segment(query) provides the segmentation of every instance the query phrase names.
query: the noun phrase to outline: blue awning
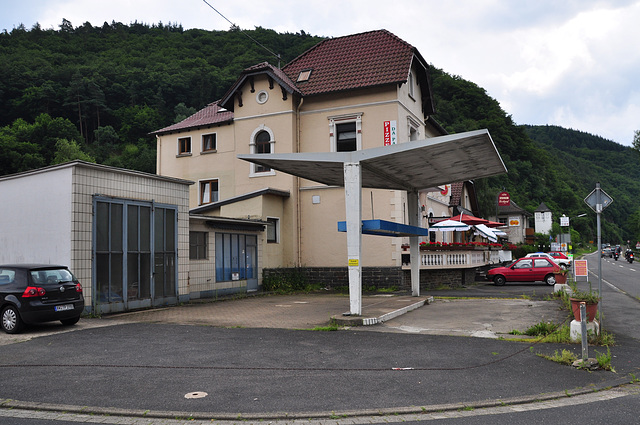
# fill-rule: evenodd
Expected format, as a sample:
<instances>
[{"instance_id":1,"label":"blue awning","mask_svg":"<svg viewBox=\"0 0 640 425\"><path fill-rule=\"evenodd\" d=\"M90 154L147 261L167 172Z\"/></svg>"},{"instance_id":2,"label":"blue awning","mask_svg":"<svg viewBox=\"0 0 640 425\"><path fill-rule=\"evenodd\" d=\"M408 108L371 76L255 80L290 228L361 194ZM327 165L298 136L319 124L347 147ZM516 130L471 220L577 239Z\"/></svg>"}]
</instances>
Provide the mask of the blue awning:
<instances>
[{"instance_id":1,"label":"blue awning","mask_svg":"<svg viewBox=\"0 0 640 425\"><path fill-rule=\"evenodd\" d=\"M396 237L401 236L428 236L429 234L428 229L425 228L398 223L382 220L362 220L362 234L366 234L384 236L392 236ZM338 232L346 232L346 221L340 221L338 224Z\"/></svg>"}]
</instances>

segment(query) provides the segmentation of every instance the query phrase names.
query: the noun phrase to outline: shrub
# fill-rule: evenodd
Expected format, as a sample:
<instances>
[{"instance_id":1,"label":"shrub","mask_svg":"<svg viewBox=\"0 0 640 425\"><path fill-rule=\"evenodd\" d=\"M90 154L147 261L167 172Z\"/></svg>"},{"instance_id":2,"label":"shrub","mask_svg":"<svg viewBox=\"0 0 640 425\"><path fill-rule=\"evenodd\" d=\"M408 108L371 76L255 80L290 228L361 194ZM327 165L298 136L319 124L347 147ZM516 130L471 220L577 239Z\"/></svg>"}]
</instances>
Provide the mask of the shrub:
<instances>
[{"instance_id":1,"label":"shrub","mask_svg":"<svg viewBox=\"0 0 640 425\"><path fill-rule=\"evenodd\" d=\"M263 281L263 289L268 292L283 293L287 293L305 290L308 286L306 278L303 272L298 268L278 268L270 271L268 275L264 276Z\"/></svg>"}]
</instances>

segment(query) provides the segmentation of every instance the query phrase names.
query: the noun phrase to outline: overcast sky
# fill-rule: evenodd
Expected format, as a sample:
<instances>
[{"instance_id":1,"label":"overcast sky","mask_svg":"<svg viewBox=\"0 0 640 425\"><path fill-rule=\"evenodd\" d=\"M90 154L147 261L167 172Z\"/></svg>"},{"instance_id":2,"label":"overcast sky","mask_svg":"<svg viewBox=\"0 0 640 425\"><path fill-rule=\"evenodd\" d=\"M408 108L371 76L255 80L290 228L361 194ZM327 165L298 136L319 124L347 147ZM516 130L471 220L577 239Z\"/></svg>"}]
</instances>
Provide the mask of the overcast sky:
<instances>
[{"instance_id":1,"label":"overcast sky","mask_svg":"<svg viewBox=\"0 0 640 425\"><path fill-rule=\"evenodd\" d=\"M257 26L283 32L298 32L302 30L313 35L335 37L379 29L387 29L417 48L426 61L449 73L470 80L486 90L518 124L552 124L596 134L624 145L631 145L635 131L640 129L640 0L301 0L206 0L209 4L241 29L252 29ZM186 29L227 30L231 25L202 0L0 0L0 30L11 30L22 22L29 30L37 21L44 28L57 28L65 17L75 28L88 21L95 26L106 22L180 23Z\"/></svg>"}]
</instances>

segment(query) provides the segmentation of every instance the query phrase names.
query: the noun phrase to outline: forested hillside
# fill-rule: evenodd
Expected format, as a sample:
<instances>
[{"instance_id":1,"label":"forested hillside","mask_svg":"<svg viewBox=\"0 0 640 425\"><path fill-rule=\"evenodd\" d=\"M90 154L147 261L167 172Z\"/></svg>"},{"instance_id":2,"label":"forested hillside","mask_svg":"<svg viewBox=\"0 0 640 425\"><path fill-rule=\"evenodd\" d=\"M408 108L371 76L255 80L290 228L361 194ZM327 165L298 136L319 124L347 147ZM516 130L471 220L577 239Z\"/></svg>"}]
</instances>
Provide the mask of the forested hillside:
<instances>
[{"instance_id":1,"label":"forested hillside","mask_svg":"<svg viewBox=\"0 0 640 425\"><path fill-rule=\"evenodd\" d=\"M64 159L64 152L76 152L80 149L100 163L155 172L155 139L147 134L182 119L221 97L246 67L265 61L278 65L278 59L250 39L246 34L279 56L283 65L322 39L305 34L279 34L274 31L260 28L244 33L238 30L223 31L185 30L178 24L158 25L110 23L97 28L88 23L76 27L64 19L58 30L43 30L37 25L28 30L21 26L8 33L0 33L0 106L0 148L0 173L5 174L50 164L55 155L55 141L41 142L38 135L47 132L52 140L63 139L60 159ZM66 131L59 135L51 132L50 119L67 119L77 129L73 135Z\"/></svg>"},{"instance_id":2,"label":"forested hillside","mask_svg":"<svg viewBox=\"0 0 640 425\"><path fill-rule=\"evenodd\" d=\"M151 172L155 171L155 140L148 133L182 119L223 95L244 68L266 60L278 66L278 59L247 36L279 55L282 66L322 39L305 33L281 34L262 28L244 32L237 29L226 31L184 30L179 24L156 25L111 23L95 28L88 23L75 27L65 19L57 30L44 30L37 25L30 29L22 27L0 34L0 174L9 174L78 158L105 164ZM431 73L437 112L435 118L451 133L488 128L509 171L506 175L475 181L483 215L488 216L495 212L496 193L506 189L518 205L532 212L544 201L557 217L562 214L572 217L587 211L589 216L572 221L572 228L579 231L583 240L595 240L595 216L583 201L598 181L615 202L603 213L603 239L612 243L640 239L640 201L636 200L640 187L640 159L634 150L586 133L549 126L537 127L515 125L510 115L479 86L432 66Z\"/></svg>"}]
</instances>

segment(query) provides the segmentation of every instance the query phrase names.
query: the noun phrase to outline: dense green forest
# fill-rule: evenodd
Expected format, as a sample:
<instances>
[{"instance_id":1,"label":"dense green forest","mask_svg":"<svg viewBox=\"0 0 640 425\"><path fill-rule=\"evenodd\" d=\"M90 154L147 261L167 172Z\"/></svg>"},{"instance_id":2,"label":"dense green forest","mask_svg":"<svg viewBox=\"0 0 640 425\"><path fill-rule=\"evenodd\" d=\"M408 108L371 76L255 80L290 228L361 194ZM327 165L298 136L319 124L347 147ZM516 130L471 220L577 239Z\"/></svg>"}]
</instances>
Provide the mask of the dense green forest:
<instances>
[{"instance_id":1,"label":"dense green forest","mask_svg":"<svg viewBox=\"0 0 640 425\"><path fill-rule=\"evenodd\" d=\"M0 173L5 174L51 164L55 154L55 139L63 139L64 152L82 151L99 163L151 172L155 171L155 139L147 134L182 119L221 97L246 67L268 60L275 65L288 62L321 40L301 32L296 34L281 34L261 28L245 32L236 28L226 31L185 30L177 24L158 25L110 23L97 28L88 23L75 27L64 19L58 30L44 30L37 24L28 31L22 25L9 32L0 33L0 104L2 108L0 115ZM280 55L280 60L251 40L248 36ZM73 133L58 118L71 122L76 129ZM53 132L52 125L65 127L61 134ZM40 135L48 135L46 141L40 140Z\"/></svg>"},{"instance_id":2,"label":"dense green forest","mask_svg":"<svg viewBox=\"0 0 640 425\"><path fill-rule=\"evenodd\" d=\"M150 172L155 171L155 140L148 133L178 121L222 96L246 67L265 61L284 64L323 39L303 32L280 34L268 29L216 31L195 29L185 30L178 24L106 23L95 27L88 23L76 27L64 19L58 29L43 30L37 23L31 30L20 26L9 32L0 33L0 106L0 175L18 172L79 158L104 164ZM595 215L583 201L598 181L614 201L603 213L603 240L613 243L640 239L640 201L634 197L640 187L640 159L634 150L593 135L551 126L517 126L509 114L479 86L431 65L431 72L438 122L451 133L488 128L509 171L506 175L475 181L482 214L488 217L495 211L496 193L506 189L518 205L532 213L542 201L553 210L555 218L562 214L572 217L585 212L590 215L571 221L573 240L595 240ZM278 58L257 43L278 54Z\"/></svg>"}]
</instances>

